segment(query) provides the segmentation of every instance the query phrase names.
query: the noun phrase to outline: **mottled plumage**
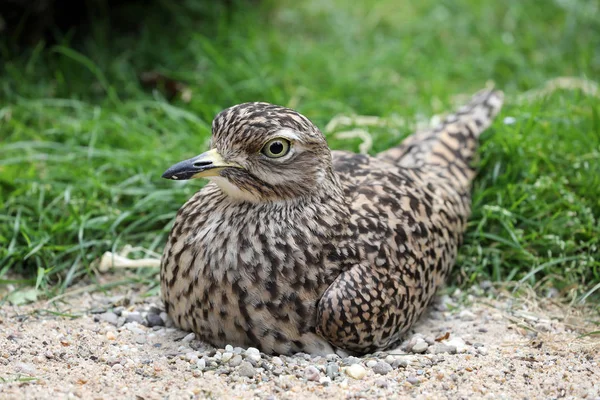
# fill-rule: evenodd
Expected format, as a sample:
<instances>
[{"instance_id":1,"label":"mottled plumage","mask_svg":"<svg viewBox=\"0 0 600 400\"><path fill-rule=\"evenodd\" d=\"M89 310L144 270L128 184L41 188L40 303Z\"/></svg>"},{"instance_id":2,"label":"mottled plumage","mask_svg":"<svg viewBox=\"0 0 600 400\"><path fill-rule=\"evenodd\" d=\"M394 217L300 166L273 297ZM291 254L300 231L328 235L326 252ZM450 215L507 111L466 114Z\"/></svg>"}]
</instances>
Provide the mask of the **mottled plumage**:
<instances>
[{"instance_id":1,"label":"mottled plumage","mask_svg":"<svg viewBox=\"0 0 600 400\"><path fill-rule=\"evenodd\" d=\"M323 135L307 118L289 109L265 103L245 103L220 112L213 122L212 151L170 168L163 177L174 179L210 176L212 180L180 209L164 251L161 270L162 294L168 312L178 327L196 332L199 337L215 345L255 346L268 353L329 353L338 348L359 354L397 346L404 332L418 319L453 266L470 211L470 189L474 172L470 165L481 132L487 128L502 106L502 92L487 90L476 94L470 103L445 119L437 128L408 137L403 143L374 157L339 151L330 151Z\"/></svg>"}]
</instances>

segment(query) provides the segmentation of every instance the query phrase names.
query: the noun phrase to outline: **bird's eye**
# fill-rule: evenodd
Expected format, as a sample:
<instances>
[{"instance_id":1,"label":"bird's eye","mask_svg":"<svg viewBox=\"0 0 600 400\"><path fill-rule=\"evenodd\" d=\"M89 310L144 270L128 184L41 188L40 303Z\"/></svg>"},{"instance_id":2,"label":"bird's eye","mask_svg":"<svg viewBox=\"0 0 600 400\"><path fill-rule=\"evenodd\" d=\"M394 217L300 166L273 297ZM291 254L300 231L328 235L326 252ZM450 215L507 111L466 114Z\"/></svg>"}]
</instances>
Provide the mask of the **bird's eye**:
<instances>
[{"instance_id":1,"label":"bird's eye","mask_svg":"<svg viewBox=\"0 0 600 400\"><path fill-rule=\"evenodd\" d=\"M290 147L290 142L285 139L281 139L277 138L279 139L274 139L266 143L263 147L261 151L264 155L270 158L279 158L284 156L289 153Z\"/></svg>"}]
</instances>

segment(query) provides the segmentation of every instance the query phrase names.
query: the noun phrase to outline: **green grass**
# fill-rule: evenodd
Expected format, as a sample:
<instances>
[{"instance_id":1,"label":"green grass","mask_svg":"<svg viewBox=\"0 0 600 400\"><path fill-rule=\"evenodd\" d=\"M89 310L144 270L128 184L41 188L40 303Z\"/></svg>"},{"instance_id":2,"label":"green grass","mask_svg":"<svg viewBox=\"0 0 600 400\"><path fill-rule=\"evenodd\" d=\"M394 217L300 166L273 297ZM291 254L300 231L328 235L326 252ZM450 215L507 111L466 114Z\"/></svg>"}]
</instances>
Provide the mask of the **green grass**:
<instances>
[{"instance_id":1,"label":"green grass","mask_svg":"<svg viewBox=\"0 0 600 400\"><path fill-rule=\"evenodd\" d=\"M451 110L452 96L476 92L490 80L506 92L507 102L500 118L485 136L480 153L480 174L474 188L473 214L452 282L461 286L487 279L498 281L519 280L535 285L590 295L600 282L600 100L577 91L559 91L529 103L517 104L516 96L559 76L600 77L600 6L597 0L557 0L548 2L455 0L352 2L342 0L238 4L229 11L211 2L188 2L161 2L132 13L140 31L121 33L105 18L98 18L90 28L91 36L79 41L73 33L60 37L58 46L40 45L24 54L15 54L10 43L0 43L0 284L33 285L47 292L59 292L83 277L94 277L90 263L107 251L116 251L129 244L160 252L178 207L198 189L202 182L180 183L162 180L159 175L171 164L206 150L212 117L221 109L240 102L261 100L295 107L322 127L336 114L354 114L409 118L409 125L394 129L372 128L375 152L390 147L412 131L418 118ZM192 99L167 101L160 90L144 90L138 80L139 73L154 69L188 84ZM328 137L332 148L357 150L359 142ZM506 116L515 117L515 124L502 124ZM156 269L139 278L153 280Z\"/></svg>"}]
</instances>

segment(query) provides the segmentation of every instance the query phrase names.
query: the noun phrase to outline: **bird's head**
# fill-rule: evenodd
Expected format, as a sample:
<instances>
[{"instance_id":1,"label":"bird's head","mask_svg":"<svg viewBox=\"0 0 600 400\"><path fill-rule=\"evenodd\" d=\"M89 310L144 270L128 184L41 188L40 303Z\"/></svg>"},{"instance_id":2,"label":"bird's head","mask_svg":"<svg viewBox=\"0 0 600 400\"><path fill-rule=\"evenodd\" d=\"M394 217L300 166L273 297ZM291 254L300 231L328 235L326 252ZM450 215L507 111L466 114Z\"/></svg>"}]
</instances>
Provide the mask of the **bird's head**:
<instances>
[{"instance_id":1,"label":"bird's head","mask_svg":"<svg viewBox=\"0 0 600 400\"><path fill-rule=\"evenodd\" d=\"M234 106L223 111L216 116L212 125L211 150L174 165L163 174L163 178L178 180L197 178L208 178L215 182L227 195L238 200L255 202L285 200L306 196L326 188L332 178L332 169L331 154L325 139L321 132L304 116L288 108L260 102L253 102Z\"/></svg>"}]
</instances>

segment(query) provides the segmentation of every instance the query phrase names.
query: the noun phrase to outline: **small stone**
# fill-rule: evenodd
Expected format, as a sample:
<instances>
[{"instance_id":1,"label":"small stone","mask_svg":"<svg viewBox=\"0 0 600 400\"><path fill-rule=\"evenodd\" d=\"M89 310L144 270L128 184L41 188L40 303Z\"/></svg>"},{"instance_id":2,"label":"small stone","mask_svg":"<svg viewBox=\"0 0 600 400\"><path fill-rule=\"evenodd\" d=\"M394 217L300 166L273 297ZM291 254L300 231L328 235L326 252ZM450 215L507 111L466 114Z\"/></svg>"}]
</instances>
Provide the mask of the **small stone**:
<instances>
[{"instance_id":1,"label":"small stone","mask_svg":"<svg viewBox=\"0 0 600 400\"><path fill-rule=\"evenodd\" d=\"M385 380L383 379L379 379L374 382L376 386L383 389L387 389L389 387L389 383Z\"/></svg>"},{"instance_id":2,"label":"small stone","mask_svg":"<svg viewBox=\"0 0 600 400\"><path fill-rule=\"evenodd\" d=\"M37 371L36 370L36 369L33 365L22 362L16 363L15 370L18 372L24 373L30 375L35 375Z\"/></svg>"},{"instance_id":3,"label":"small stone","mask_svg":"<svg viewBox=\"0 0 600 400\"><path fill-rule=\"evenodd\" d=\"M386 362L391 365L395 360L395 357L392 355L387 355L385 359L385 363Z\"/></svg>"},{"instance_id":4,"label":"small stone","mask_svg":"<svg viewBox=\"0 0 600 400\"><path fill-rule=\"evenodd\" d=\"M488 352L487 348L483 347L479 347L478 349L477 347L477 352L482 355L484 356L488 354Z\"/></svg>"},{"instance_id":5,"label":"small stone","mask_svg":"<svg viewBox=\"0 0 600 400\"><path fill-rule=\"evenodd\" d=\"M145 324L144 323L144 320L140 313L138 312L131 312L126 316L125 321L127 323L135 322L141 325Z\"/></svg>"},{"instance_id":6,"label":"small stone","mask_svg":"<svg viewBox=\"0 0 600 400\"><path fill-rule=\"evenodd\" d=\"M329 363L326 367L326 374L329 378L334 379L335 379L335 377L339 375L339 367L337 364L333 363Z\"/></svg>"},{"instance_id":7,"label":"small stone","mask_svg":"<svg viewBox=\"0 0 600 400\"><path fill-rule=\"evenodd\" d=\"M271 359L271 363L274 365L281 366L284 364L282 359L280 357L276 356Z\"/></svg>"},{"instance_id":8,"label":"small stone","mask_svg":"<svg viewBox=\"0 0 600 400\"><path fill-rule=\"evenodd\" d=\"M163 326L166 324L165 323L159 314L149 314L146 316L147 324L150 327L158 327Z\"/></svg>"},{"instance_id":9,"label":"small stone","mask_svg":"<svg viewBox=\"0 0 600 400\"><path fill-rule=\"evenodd\" d=\"M459 313L459 318L463 321L471 321L475 320L476 317L475 314L468 310L464 310Z\"/></svg>"},{"instance_id":10,"label":"small stone","mask_svg":"<svg viewBox=\"0 0 600 400\"><path fill-rule=\"evenodd\" d=\"M229 366L233 367L237 367L238 366L242 363L243 359L241 355L238 354L238 355L233 356L229 362Z\"/></svg>"},{"instance_id":11,"label":"small stone","mask_svg":"<svg viewBox=\"0 0 600 400\"><path fill-rule=\"evenodd\" d=\"M380 375L385 375L392 371L392 369L391 365L386 362L380 361L375 364L372 368L373 372Z\"/></svg>"},{"instance_id":12,"label":"small stone","mask_svg":"<svg viewBox=\"0 0 600 400\"><path fill-rule=\"evenodd\" d=\"M340 359L340 356L334 353L329 353L331 354L327 354L325 358L326 358L327 361L336 361Z\"/></svg>"},{"instance_id":13,"label":"small stone","mask_svg":"<svg viewBox=\"0 0 600 400\"><path fill-rule=\"evenodd\" d=\"M318 382L324 386L325 386L329 385L332 381L333 380L329 377L327 376L325 377L321 377Z\"/></svg>"},{"instance_id":14,"label":"small stone","mask_svg":"<svg viewBox=\"0 0 600 400\"><path fill-rule=\"evenodd\" d=\"M412 347L411 351L414 353L419 353L417 354L423 353L427 350L429 346L424 340L420 340Z\"/></svg>"},{"instance_id":15,"label":"small stone","mask_svg":"<svg viewBox=\"0 0 600 400\"><path fill-rule=\"evenodd\" d=\"M235 355L236 354L242 354L244 351L244 349L240 347L234 347L233 351Z\"/></svg>"},{"instance_id":16,"label":"small stone","mask_svg":"<svg viewBox=\"0 0 600 400\"><path fill-rule=\"evenodd\" d=\"M377 363L377 361L375 360L369 360L366 364L367 367L369 368L373 368Z\"/></svg>"},{"instance_id":17,"label":"small stone","mask_svg":"<svg viewBox=\"0 0 600 400\"><path fill-rule=\"evenodd\" d=\"M135 339L135 342L138 344L144 344L148 341L147 340L146 336L142 335L137 335Z\"/></svg>"},{"instance_id":18,"label":"small stone","mask_svg":"<svg viewBox=\"0 0 600 400\"><path fill-rule=\"evenodd\" d=\"M112 331L108 331L107 330L106 335L107 340L115 340L116 338L116 334Z\"/></svg>"},{"instance_id":19,"label":"small stone","mask_svg":"<svg viewBox=\"0 0 600 400\"><path fill-rule=\"evenodd\" d=\"M248 347L250 348L247 348L244 354L247 356L252 355L260 355L260 351L256 348L252 347Z\"/></svg>"},{"instance_id":20,"label":"small stone","mask_svg":"<svg viewBox=\"0 0 600 400\"><path fill-rule=\"evenodd\" d=\"M182 338L181 342L184 343L189 343L195 339L195 333L192 332L192 333L187 334L186 336Z\"/></svg>"},{"instance_id":21,"label":"small stone","mask_svg":"<svg viewBox=\"0 0 600 400\"><path fill-rule=\"evenodd\" d=\"M366 375L367 371L362 365L358 364L353 364L348 367L345 370L346 375L347 375L355 379L359 380L363 379Z\"/></svg>"},{"instance_id":22,"label":"small stone","mask_svg":"<svg viewBox=\"0 0 600 400\"><path fill-rule=\"evenodd\" d=\"M480 327L478 330L478 332L483 333L487 333L488 331L488 329L484 327Z\"/></svg>"},{"instance_id":23,"label":"small stone","mask_svg":"<svg viewBox=\"0 0 600 400\"><path fill-rule=\"evenodd\" d=\"M226 363L232 359L233 355L233 353L229 352L224 352L221 357L221 361L224 363Z\"/></svg>"},{"instance_id":24,"label":"small stone","mask_svg":"<svg viewBox=\"0 0 600 400\"><path fill-rule=\"evenodd\" d=\"M346 366L349 366L360 363L361 361L362 360L358 358L353 356L352 356L342 359L342 364Z\"/></svg>"},{"instance_id":25,"label":"small stone","mask_svg":"<svg viewBox=\"0 0 600 400\"><path fill-rule=\"evenodd\" d=\"M320 380L320 372L316 367L312 366L309 366L305 368L304 373L304 377L309 381L315 381L315 382Z\"/></svg>"},{"instance_id":26,"label":"small stone","mask_svg":"<svg viewBox=\"0 0 600 400\"><path fill-rule=\"evenodd\" d=\"M397 359L391 364L392 368L396 369L400 367L406 368L409 364L408 360L401 358L403 359Z\"/></svg>"},{"instance_id":27,"label":"small stone","mask_svg":"<svg viewBox=\"0 0 600 400\"><path fill-rule=\"evenodd\" d=\"M245 377L252 378L255 376L256 372L254 368L249 362L245 361L240 364L238 371L239 376Z\"/></svg>"},{"instance_id":28,"label":"small stone","mask_svg":"<svg viewBox=\"0 0 600 400\"><path fill-rule=\"evenodd\" d=\"M116 326L118 322L118 317L115 313L111 312L107 312L102 314L101 314L98 316L100 320L104 321L113 325Z\"/></svg>"},{"instance_id":29,"label":"small stone","mask_svg":"<svg viewBox=\"0 0 600 400\"><path fill-rule=\"evenodd\" d=\"M234 350L233 346L231 345L226 345L225 347L225 351L228 352L233 352Z\"/></svg>"},{"instance_id":30,"label":"small stone","mask_svg":"<svg viewBox=\"0 0 600 400\"><path fill-rule=\"evenodd\" d=\"M46 358L42 356L38 355L38 356L33 357L33 362L38 363L38 364L43 362L46 361Z\"/></svg>"},{"instance_id":31,"label":"small stone","mask_svg":"<svg viewBox=\"0 0 600 400\"><path fill-rule=\"evenodd\" d=\"M122 370L125 367L119 363L117 363L112 366L112 368L113 370L118 371Z\"/></svg>"},{"instance_id":32,"label":"small stone","mask_svg":"<svg viewBox=\"0 0 600 400\"><path fill-rule=\"evenodd\" d=\"M463 353L467 351L467 347L465 341L460 337L453 337L444 343L448 346L453 346L456 348L456 352L459 353Z\"/></svg>"},{"instance_id":33,"label":"small stone","mask_svg":"<svg viewBox=\"0 0 600 400\"><path fill-rule=\"evenodd\" d=\"M420 383L419 379L415 376L414 375L410 375L407 379L407 381L413 385L418 385Z\"/></svg>"},{"instance_id":34,"label":"small stone","mask_svg":"<svg viewBox=\"0 0 600 400\"><path fill-rule=\"evenodd\" d=\"M196 364L198 369L203 370L206 368L206 361L203 357L202 359L199 359Z\"/></svg>"},{"instance_id":35,"label":"small stone","mask_svg":"<svg viewBox=\"0 0 600 400\"><path fill-rule=\"evenodd\" d=\"M261 355L259 354L251 354L246 357L248 360L254 363L259 363L261 360Z\"/></svg>"},{"instance_id":36,"label":"small stone","mask_svg":"<svg viewBox=\"0 0 600 400\"><path fill-rule=\"evenodd\" d=\"M428 349L428 352L434 354L441 354L445 353L452 354L456 354L457 350L456 346L444 344L445 343L436 343L436 344Z\"/></svg>"}]
</instances>

